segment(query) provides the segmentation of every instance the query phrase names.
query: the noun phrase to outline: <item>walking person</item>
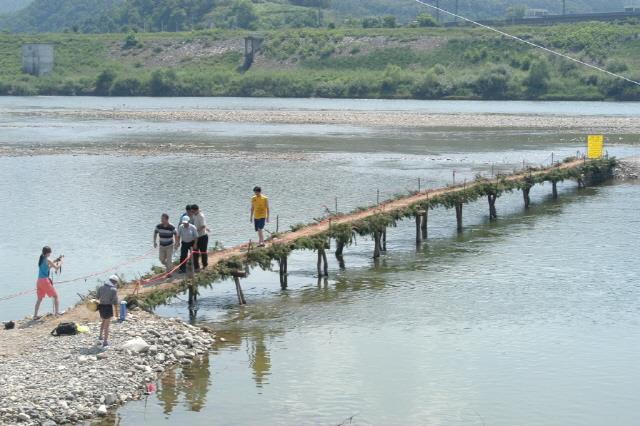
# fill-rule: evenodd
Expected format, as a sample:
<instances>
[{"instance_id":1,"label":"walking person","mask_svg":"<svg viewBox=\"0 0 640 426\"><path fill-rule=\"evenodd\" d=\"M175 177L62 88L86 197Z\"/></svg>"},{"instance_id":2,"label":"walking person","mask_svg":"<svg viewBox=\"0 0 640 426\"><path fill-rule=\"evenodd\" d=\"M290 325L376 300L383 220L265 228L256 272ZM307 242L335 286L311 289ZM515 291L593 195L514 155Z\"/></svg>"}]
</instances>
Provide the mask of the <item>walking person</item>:
<instances>
[{"instance_id":1,"label":"walking person","mask_svg":"<svg viewBox=\"0 0 640 426\"><path fill-rule=\"evenodd\" d=\"M179 245L181 250L180 263L180 273L186 273L186 264L185 259L187 259L189 252L193 248L198 236L197 230L195 226L189 222L189 217L182 216L181 224L178 229L175 246L177 249Z\"/></svg>"},{"instance_id":2,"label":"walking person","mask_svg":"<svg viewBox=\"0 0 640 426\"><path fill-rule=\"evenodd\" d=\"M264 247L264 230L265 224L269 222L270 209L269 208L268 197L263 195L261 187L257 186L253 188L254 194L251 201L251 211L250 222L254 223L255 230L258 234L259 240L258 247Z\"/></svg>"},{"instance_id":3,"label":"walking person","mask_svg":"<svg viewBox=\"0 0 640 426\"><path fill-rule=\"evenodd\" d=\"M60 315L59 308L59 297L55 289L50 275L53 268L56 272L60 270L63 262L63 255L53 261L48 258L51 256L52 250L49 246L44 246L38 261L37 297L37 301L35 307L33 319L36 320L40 318L38 315L39 310L42 300L46 297L50 297L54 299L54 315Z\"/></svg>"},{"instance_id":4,"label":"walking person","mask_svg":"<svg viewBox=\"0 0 640 426\"><path fill-rule=\"evenodd\" d=\"M97 289L97 297L99 301L98 309L101 319L101 324L99 338L104 348L109 347L109 331L111 320L114 316L114 312L117 312L118 306L117 285L119 281L119 277L115 275L112 275L107 282Z\"/></svg>"},{"instance_id":5,"label":"walking person","mask_svg":"<svg viewBox=\"0 0 640 426\"><path fill-rule=\"evenodd\" d=\"M208 264L208 246L209 236L208 234L209 230L206 224L205 217L198 205L194 204L191 207L193 223L197 230L198 236L195 246L199 253L194 254L194 268L196 272L200 270L200 264L199 260L201 260L203 269L207 268Z\"/></svg>"},{"instance_id":6,"label":"walking person","mask_svg":"<svg viewBox=\"0 0 640 426\"><path fill-rule=\"evenodd\" d=\"M170 223L168 214L164 213L161 216L161 221L154 230L153 241L154 248L158 248L158 236L159 238L159 260L166 267L167 278L172 278L170 273L173 265L172 261L173 257L175 238L177 234L176 228Z\"/></svg>"}]
</instances>

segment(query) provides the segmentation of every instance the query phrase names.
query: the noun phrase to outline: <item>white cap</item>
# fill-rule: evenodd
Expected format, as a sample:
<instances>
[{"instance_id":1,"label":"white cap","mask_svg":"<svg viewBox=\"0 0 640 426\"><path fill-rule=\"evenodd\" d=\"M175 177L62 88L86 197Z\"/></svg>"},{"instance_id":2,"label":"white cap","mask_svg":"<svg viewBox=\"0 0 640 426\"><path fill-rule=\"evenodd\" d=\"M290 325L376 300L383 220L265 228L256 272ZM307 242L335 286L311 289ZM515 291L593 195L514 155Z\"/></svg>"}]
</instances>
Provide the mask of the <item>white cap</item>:
<instances>
[{"instance_id":1,"label":"white cap","mask_svg":"<svg viewBox=\"0 0 640 426\"><path fill-rule=\"evenodd\" d=\"M111 276L110 275L109 280L114 283L118 283L119 281L119 277L115 274Z\"/></svg>"},{"instance_id":2,"label":"white cap","mask_svg":"<svg viewBox=\"0 0 640 426\"><path fill-rule=\"evenodd\" d=\"M180 221L184 224L185 223L189 223L190 221L189 217L187 216L183 216L182 221Z\"/></svg>"}]
</instances>

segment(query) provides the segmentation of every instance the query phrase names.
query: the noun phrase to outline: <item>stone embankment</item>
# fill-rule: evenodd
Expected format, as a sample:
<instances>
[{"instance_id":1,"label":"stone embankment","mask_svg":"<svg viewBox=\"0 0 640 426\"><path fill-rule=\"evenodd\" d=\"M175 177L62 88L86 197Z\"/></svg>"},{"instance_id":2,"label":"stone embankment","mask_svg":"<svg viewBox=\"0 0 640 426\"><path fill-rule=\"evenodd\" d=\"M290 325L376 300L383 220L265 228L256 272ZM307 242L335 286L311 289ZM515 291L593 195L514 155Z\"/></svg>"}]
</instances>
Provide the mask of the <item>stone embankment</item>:
<instances>
[{"instance_id":1,"label":"stone embankment","mask_svg":"<svg viewBox=\"0 0 640 426\"><path fill-rule=\"evenodd\" d=\"M617 166L614 171L614 176L618 179L638 179L640 176L640 156L636 157L632 157L623 159L619 161Z\"/></svg>"},{"instance_id":2,"label":"stone embankment","mask_svg":"<svg viewBox=\"0 0 640 426\"><path fill-rule=\"evenodd\" d=\"M79 423L97 417L107 415L108 411L128 401L140 399L153 390L153 383L166 369L179 364L190 364L194 358L206 355L215 338L211 333L178 320L160 318L137 309L131 313L125 322L114 322L111 327L111 346L104 350L97 342L99 322L86 324L91 331L82 334L56 337L49 335L33 340L30 351L12 356L5 355L0 364L0 425L44 425L48 426ZM32 337L18 324L15 329L1 331L3 343Z\"/></svg>"}]
</instances>

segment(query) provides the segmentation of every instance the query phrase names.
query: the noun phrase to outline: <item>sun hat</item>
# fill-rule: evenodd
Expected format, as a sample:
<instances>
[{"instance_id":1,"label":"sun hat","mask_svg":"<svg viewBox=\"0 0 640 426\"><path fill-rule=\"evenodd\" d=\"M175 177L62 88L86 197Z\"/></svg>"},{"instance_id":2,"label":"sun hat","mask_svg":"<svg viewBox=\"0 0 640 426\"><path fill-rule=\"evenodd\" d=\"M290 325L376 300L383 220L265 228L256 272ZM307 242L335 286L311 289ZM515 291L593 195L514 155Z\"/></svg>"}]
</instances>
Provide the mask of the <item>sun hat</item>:
<instances>
[{"instance_id":1,"label":"sun hat","mask_svg":"<svg viewBox=\"0 0 640 426\"><path fill-rule=\"evenodd\" d=\"M189 217L185 216L183 217L181 222L184 223L189 223L190 221Z\"/></svg>"},{"instance_id":2,"label":"sun hat","mask_svg":"<svg viewBox=\"0 0 640 426\"><path fill-rule=\"evenodd\" d=\"M109 280L114 283L118 283L119 281L119 277L115 274L111 276L110 275Z\"/></svg>"}]
</instances>

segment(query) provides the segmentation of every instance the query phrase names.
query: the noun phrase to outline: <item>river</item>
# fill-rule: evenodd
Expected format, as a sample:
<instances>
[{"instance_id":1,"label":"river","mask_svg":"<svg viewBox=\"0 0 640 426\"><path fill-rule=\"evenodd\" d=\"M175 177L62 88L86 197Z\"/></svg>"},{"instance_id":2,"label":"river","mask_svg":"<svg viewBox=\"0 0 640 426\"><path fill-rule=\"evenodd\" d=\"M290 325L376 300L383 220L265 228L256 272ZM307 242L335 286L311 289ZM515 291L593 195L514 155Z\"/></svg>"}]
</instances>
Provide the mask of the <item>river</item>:
<instances>
[{"instance_id":1,"label":"river","mask_svg":"<svg viewBox=\"0 0 640 426\"><path fill-rule=\"evenodd\" d=\"M640 186L626 181L581 190L569 181L560 186L560 200L552 201L548 185L532 190L533 207L524 212L520 193L507 194L497 201L499 220L489 224L486 200L464 207L465 233L456 235L454 212L438 208L429 215L429 241L416 248L411 222L389 231L388 253L378 262L371 260L372 242L362 238L346 251L346 270L330 259L330 279L317 281L313 253L296 253L289 262L289 289L281 291L276 273L256 270L243 283L249 306L239 309L231 282L222 282L202 291L196 321L212 325L223 339L207 359L166 375L148 400L128 404L103 424L145 424L443 424L545 424L638 424L637 401L640 294L637 248L640 232ZM597 103L531 103L213 99L0 98L0 145L33 146L32 155L0 156L0 207L9 232L0 242L2 265L1 297L33 287L39 250L46 243L67 259L59 280L67 280L109 268L149 251L153 227L164 210L176 218L186 203L198 202L209 219L213 239L229 246L255 238L248 221L248 200L255 183L264 186L282 230L334 210L345 211L413 190L446 185L466 179L546 163L584 150L584 134L545 130L383 129L352 126L92 120L29 117L30 112L50 108L198 108L311 109L506 112L533 114L640 115L638 105ZM639 154L638 134L609 136L606 150L619 157ZM0 319L6 320L30 314L33 295L0 302ZM66 307L107 275L59 286ZM193 147L187 152L145 154L125 148L139 142ZM107 155L55 153L58 147L123 147ZM156 257L151 256L117 269L128 279L148 271ZM189 319L186 303L178 298L157 313Z\"/></svg>"}]
</instances>

